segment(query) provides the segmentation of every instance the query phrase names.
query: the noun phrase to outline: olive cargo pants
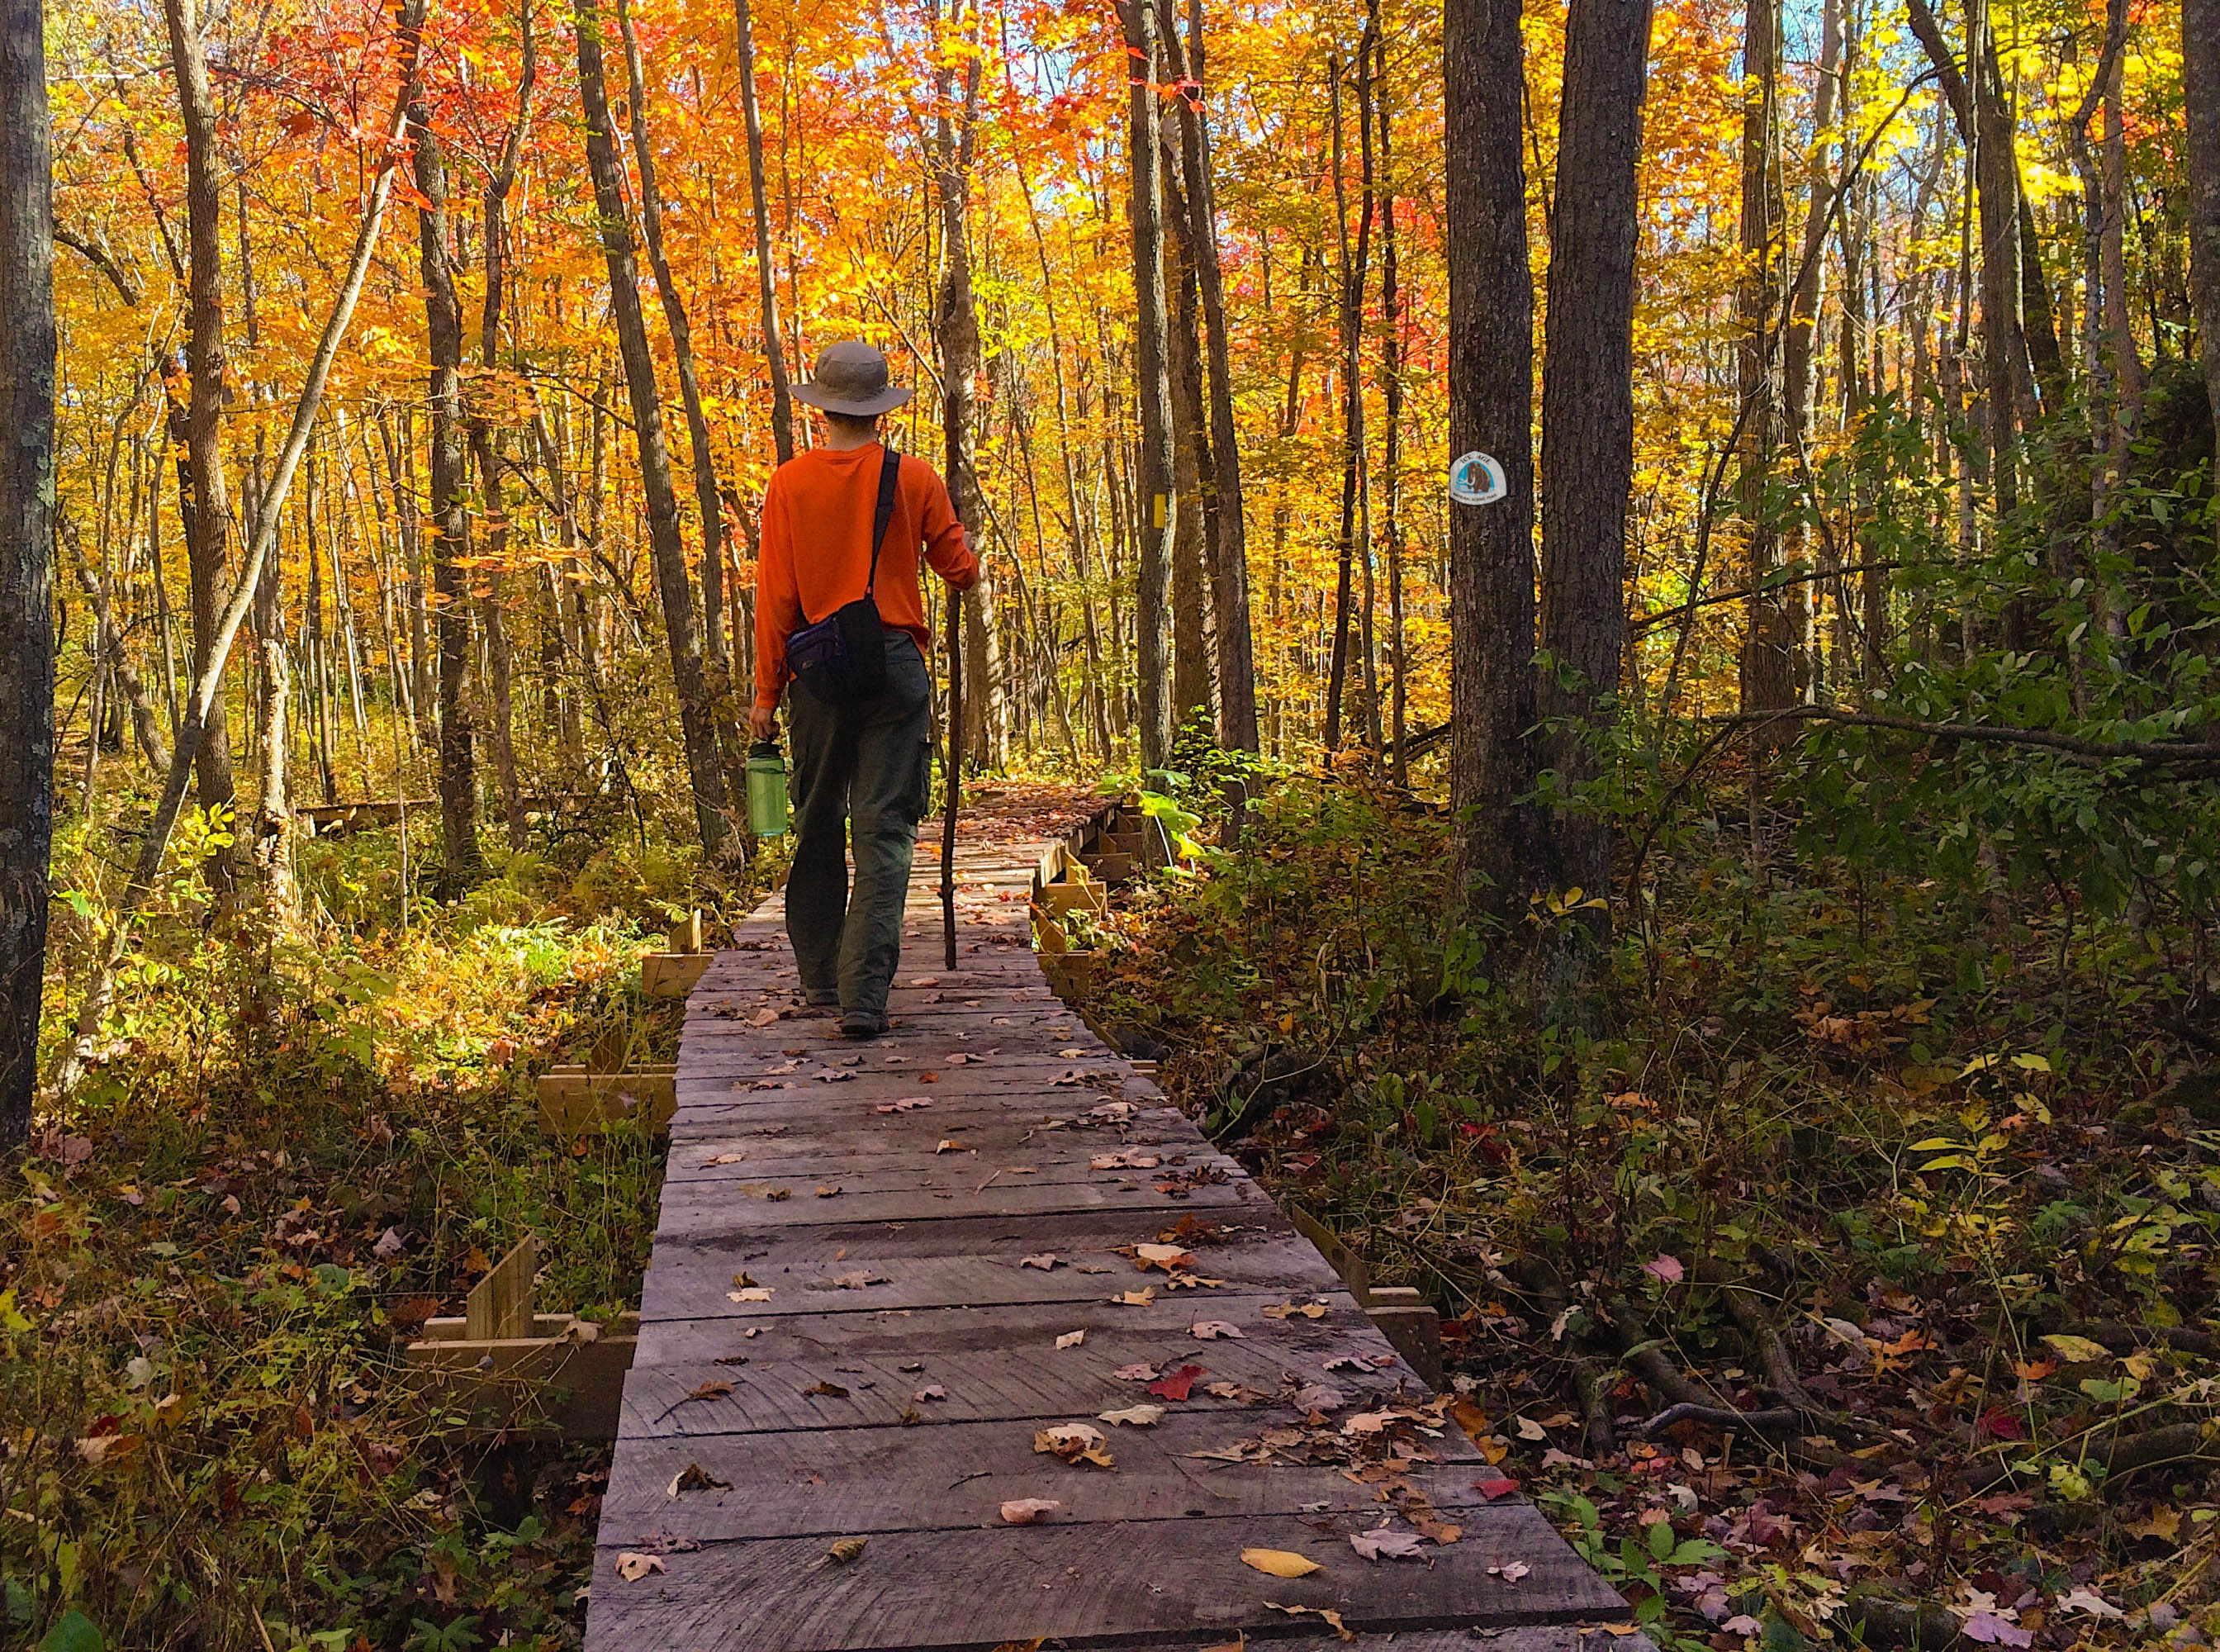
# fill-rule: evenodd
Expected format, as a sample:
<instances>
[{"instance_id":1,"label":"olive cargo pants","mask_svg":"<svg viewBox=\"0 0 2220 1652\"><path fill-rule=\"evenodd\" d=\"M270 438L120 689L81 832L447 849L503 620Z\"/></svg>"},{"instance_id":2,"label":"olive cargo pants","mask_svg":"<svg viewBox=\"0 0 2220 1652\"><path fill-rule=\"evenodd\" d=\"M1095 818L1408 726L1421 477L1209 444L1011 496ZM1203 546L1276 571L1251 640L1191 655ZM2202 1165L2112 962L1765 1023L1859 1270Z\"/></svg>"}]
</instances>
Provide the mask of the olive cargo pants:
<instances>
[{"instance_id":1,"label":"olive cargo pants","mask_svg":"<svg viewBox=\"0 0 2220 1652\"><path fill-rule=\"evenodd\" d=\"M883 1015L899 957L902 921L918 825L926 807L930 787L932 684L916 642L907 632L888 629L886 688L878 697L855 706L829 708L797 683L789 693L795 844L786 888L787 922L804 992L821 995L837 988L843 1010ZM852 835L855 876L852 894L848 884L848 839Z\"/></svg>"}]
</instances>

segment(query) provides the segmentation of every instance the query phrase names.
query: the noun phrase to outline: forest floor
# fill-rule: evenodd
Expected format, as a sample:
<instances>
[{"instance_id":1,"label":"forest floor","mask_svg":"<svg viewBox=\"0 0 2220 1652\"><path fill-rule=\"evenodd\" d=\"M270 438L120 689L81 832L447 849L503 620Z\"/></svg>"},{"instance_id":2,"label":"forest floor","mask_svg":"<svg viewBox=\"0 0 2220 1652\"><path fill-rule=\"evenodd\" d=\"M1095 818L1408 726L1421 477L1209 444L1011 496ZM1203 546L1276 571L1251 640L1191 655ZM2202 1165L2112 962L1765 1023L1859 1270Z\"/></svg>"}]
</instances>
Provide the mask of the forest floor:
<instances>
[{"instance_id":1,"label":"forest floor","mask_svg":"<svg viewBox=\"0 0 2220 1652\"><path fill-rule=\"evenodd\" d=\"M768 856L751 882L710 877L629 815L564 822L454 905L399 897L408 858L391 829L298 844L304 925L278 948L243 949L188 877L131 968L115 1037L65 1119L44 1122L27 1157L0 1173L0 1645L96 1652L101 1648L423 1652L579 1644L608 1446L456 1437L402 1380L402 1351L430 1316L460 1314L467 1290L527 1231L543 1257L535 1306L605 1323L636 1306L658 1209L664 1146L630 1128L558 1145L540 1132L533 1081L552 1064L598 1055L629 1064L675 1058L683 1002L642 997L637 963L683 910L703 908L712 946L781 868ZM1006 782L975 789L966 833L1026 843L1068 825L1088 789ZM49 1019L56 1038L79 983L65 980ZM82 962L85 936L63 926L57 954ZM937 821L919 851L937 854Z\"/></svg>"},{"instance_id":2,"label":"forest floor","mask_svg":"<svg viewBox=\"0 0 2220 1652\"><path fill-rule=\"evenodd\" d=\"M1364 783L1296 781L1275 791L1239 845L1113 908L1089 1013L1163 1056L1163 1082L1282 1199L1305 1204L1365 1256L1375 1282L1417 1284L1439 1308L1460 1416L1496 1467L1487 1490L1531 1495L1670 1646L1787 1652L1817 1640L1886 1647L2204 1644L2220 1627L2220 1369L2212 1247L2220 1212L2220 1090L2205 1045L2166 1013L2207 967L2189 942L1795 861L1777 828L1757 854L1730 831L1664 867L1650 933L1619 937L1582 992L1552 991L1541 968L1487 980L1499 957L1547 956L1578 915L1539 909L1519 945L1488 947L1449 922L1445 821Z\"/></svg>"}]
</instances>

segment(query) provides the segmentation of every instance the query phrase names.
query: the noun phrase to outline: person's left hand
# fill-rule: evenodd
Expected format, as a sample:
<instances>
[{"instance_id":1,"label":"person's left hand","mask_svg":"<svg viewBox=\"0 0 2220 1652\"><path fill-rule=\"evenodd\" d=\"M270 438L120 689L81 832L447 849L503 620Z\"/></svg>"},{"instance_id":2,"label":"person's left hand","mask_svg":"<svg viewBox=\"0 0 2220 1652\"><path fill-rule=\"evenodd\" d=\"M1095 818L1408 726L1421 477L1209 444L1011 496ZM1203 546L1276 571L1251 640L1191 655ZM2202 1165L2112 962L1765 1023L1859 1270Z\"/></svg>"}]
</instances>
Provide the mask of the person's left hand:
<instances>
[{"instance_id":1,"label":"person's left hand","mask_svg":"<svg viewBox=\"0 0 2220 1652\"><path fill-rule=\"evenodd\" d=\"M753 740L761 743L774 740L776 733L776 714L775 708L766 708L758 705L751 709L751 731Z\"/></svg>"}]
</instances>

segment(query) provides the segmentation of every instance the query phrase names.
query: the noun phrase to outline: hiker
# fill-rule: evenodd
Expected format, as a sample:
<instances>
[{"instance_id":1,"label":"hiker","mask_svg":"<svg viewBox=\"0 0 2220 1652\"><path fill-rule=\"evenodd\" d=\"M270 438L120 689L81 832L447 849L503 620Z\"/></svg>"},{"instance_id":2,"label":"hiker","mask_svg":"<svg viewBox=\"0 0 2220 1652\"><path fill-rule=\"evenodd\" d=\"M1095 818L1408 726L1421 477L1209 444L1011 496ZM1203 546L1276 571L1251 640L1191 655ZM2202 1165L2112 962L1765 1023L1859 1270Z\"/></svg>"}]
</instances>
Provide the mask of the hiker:
<instances>
[{"instance_id":1,"label":"hiker","mask_svg":"<svg viewBox=\"0 0 2220 1652\"><path fill-rule=\"evenodd\" d=\"M757 687L751 730L758 743L775 738L777 699L789 683L795 850L786 888L787 920L808 1004L841 1009L840 1032L870 1038L884 1032L917 830L930 789L932 686L925 653L931 641L920 583L919 550L953 590L970 589L980 572L942 478L916 458L899 458L878 439L879 417L909 400L910 390L891 387L887 358L871 345L850 340L828 346L819 356L812 382L792 390L793 398L824 414L826 441L777 468L765 489L758 577ZM856 875L850 897L846 839L851 826Z\"/></svg>"}]
</instances>

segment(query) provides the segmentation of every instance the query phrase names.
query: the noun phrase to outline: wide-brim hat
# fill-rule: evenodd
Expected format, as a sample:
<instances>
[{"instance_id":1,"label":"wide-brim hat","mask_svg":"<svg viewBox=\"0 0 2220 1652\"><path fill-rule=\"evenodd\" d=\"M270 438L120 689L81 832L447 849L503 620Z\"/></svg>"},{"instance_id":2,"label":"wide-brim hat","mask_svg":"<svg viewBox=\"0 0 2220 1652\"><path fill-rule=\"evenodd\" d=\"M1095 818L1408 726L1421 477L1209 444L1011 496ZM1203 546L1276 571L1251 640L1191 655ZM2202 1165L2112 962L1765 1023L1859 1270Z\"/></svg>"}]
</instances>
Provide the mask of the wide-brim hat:
<instances>
[{"instance_id":1,"label":"wide-brim hat","mask_svg":"<svg viewBox=\"0 0 2220 1652\"><path fill-rule=\"evenodd\" d=\"M791 389L793 399L825 411L853 417L871 417L901 406L911 398L911 390L891 385L889 363L882 352L864 341L850 340L830 344L818 357L811 382Z\"/></svg>"}]
</instances>

